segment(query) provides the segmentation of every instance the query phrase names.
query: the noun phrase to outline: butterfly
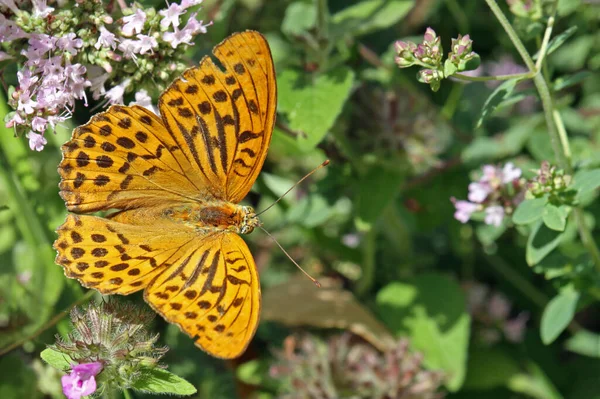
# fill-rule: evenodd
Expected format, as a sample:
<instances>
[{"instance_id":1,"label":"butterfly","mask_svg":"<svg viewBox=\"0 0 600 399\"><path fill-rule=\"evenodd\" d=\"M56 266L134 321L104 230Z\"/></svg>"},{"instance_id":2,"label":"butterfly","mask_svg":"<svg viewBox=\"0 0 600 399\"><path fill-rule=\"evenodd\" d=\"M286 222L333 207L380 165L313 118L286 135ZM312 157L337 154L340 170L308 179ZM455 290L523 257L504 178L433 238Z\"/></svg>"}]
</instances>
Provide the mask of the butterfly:
<instances>
[{"instance_id":1,"label":"butterfly","mask_svg":"<svg viewBox=\"0 0 600 399\"><path fill-rule=\"evenodd\" d=\"M274 67L268 43L259 32L247 31L231 35L212 50L220 63L218 67L209 55L204 57L198 66L187 70L166 89L159 98L159 116L140 106L111 106L108 111L94 115L88 123L75 129L71 139L62 146L63 159L57 168L61 177L60 194L71 213L57 230L58 237L53 246L59 252L55 261L64 268L66 276L77 279L84 286L106 294L128 295L144 289L144 299L156 312L194 339L197 346L217 358L236 358L244 352L256 331L261 307L260 285L256 266L248 247L239 234L248 234L261 224L253 208L239 204L249 192L263 165L270 142L276 114L276 84ZM86 214L111 210L107 217Z\"/></svg>"}]
</instances>

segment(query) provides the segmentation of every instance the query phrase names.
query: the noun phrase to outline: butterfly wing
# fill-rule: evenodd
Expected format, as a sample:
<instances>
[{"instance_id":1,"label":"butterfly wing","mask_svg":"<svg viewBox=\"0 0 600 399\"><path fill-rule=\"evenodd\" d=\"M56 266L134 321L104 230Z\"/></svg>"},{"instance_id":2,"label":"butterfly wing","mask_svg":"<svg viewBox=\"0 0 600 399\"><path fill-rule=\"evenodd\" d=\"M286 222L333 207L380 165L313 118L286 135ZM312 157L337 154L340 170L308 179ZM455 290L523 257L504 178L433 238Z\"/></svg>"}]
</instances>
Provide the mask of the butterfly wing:
<instances>
[{"instance_id":1,"label":"butterfly wing","mask_svg":"<svg viewBox=\"0 0 600 399\"><path fill-rule=\"evenodd\" d=\"M223 187L222 199L237 203L247 195L262 168L270 142L275 119L276 103L276 93L275 72L269 48L265 38L257 32L248 31L232 35L216 47L213 52L225 69L218 67L209 56L204 57L198 67L189 69L164 92L159 101L160 112L167 127L190 162L195 164L200 173L213 187Z\"/></svg>"},{"instance_id":2,"label":"butterfly wing","mask_svg":"<svg viewBox=\"0 0 600 399\"><path fill-rule=\"evenodd\" d=\"M57 231L59 237L53 245L58 252L56 262L62 265L68 277L78 279L83 286L95 289L104 294L118 294L127 295L145 288L155 277L164 271L184 253L195 248L198 235L193 230L181 225L154 218L152 225L133 225L94 216L69 214ZM169 234L165 235L166 230Z\"/></svg>"},{"instance_id":3,"label":"butterfly wing","mask_svg":"<svg viewBox=\"0 0 600 399\"><path fill-rule=\"evenodd\" d=\"M60 195L65 201L68 210L76 212L90 212L114 208L123 209L154 205L168 201L200 201L205 198L215 197L211 187L198 173L194 173L194 167L183 154L182 150L166 129L161 119L150 111L142 107L112 106L108 111L96 115L86 124L75 129L71 140L63 145L63 158L58 169L61 179L60 186Z\"/></svg>"},{"instance_id":4,"label":"butterfly wing","mask_svg":"<svg viewBox=\"0 0 600 399\"><path fill-rule=\"evenodd\" d=\"M244 352L255 332L258 324L260 309L260 289L258 276L253 258L246 244L236 233L220 232L205 235L198 243L197 247L183 255L164 272L157 276L150 284L144 294L145 300L168 321L177 325L187 334L195 340L197 346L214 356L222 358L235 358Z\"/></svg>"}]
</instances>

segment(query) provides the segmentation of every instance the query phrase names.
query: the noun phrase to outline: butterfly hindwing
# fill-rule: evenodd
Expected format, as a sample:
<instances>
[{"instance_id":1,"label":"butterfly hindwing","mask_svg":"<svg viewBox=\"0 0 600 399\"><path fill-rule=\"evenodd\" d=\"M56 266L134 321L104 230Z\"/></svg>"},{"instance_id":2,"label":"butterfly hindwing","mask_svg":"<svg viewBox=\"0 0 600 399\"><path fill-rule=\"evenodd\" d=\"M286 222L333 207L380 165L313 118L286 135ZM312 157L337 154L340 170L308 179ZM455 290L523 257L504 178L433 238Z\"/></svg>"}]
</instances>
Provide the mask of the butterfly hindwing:
<instances>
[{"instance_id":1,"label":"butterfly hindwing","mask_svg":"<svg viewBox=\"0 0 600 399\"><path fill-rule=\"evenodd\" d=\"M268 45L264 37L256 32L244 32L231 36L214 48L214 53L225 70L217 66L210 57L204 57L198 67L189 69L167 89L160 99L159 106L166 125L189 159L196 164L199 174L203 176L214 186L223 189L218 198L238 203L247 195L263 165L270 142L275 118L276 102L275 72Z\"/></svg>"},{"instance_id":2,"label":"butterfly hindwing","mask_svg":"<svg viewBox=\"0 0 600 399\"><path fill-rule=\"evenodd\" d=\"M219 232L205 235L195 248L179 258L169 269L155 278L145 291L145 300L168 321L178 325L183 331L196 340L198 346L212 355L223 358L231 358L239 356L246 348L257 327L260 310L260 289L258 276L252 255L244 241L234 233Z\"/></svg>"}]
</instances>

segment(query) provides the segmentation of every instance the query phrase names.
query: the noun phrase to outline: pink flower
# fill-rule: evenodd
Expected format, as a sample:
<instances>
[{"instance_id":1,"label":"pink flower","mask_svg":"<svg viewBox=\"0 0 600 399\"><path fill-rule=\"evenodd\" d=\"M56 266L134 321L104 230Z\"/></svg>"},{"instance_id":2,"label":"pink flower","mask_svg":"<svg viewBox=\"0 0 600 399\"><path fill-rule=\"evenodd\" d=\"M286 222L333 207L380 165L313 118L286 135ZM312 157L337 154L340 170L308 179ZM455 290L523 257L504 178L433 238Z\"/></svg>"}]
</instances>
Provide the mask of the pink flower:
<instances>
[{"instance_id":1,"label":"pink flower","mask_svg":"<svg viewBox=\"0 0 600 399\"><path fill-rule=\"evenodd\" d=\"M158 46L157 40L153 37L146 35L138 34L137 37L139 39L137 43L140 55L141 54L145 54L145 53L150 51L151 53L153 48L157 48Z\"/></svg>"},{"instance_id":2,"label":"pink flower","mask_svg":"<svg viewBox=\"0 0 600 399\"><path fill-rule=\"evenodd\" d=\"M94 46L96 49L100 49L100 47L108 47L114 50L117 46L117 41L115 35L109 31L102 25L100 28L100 35L97 42Z\"/></svg>"},{"instance_id":3,"label":"pink flower","mask_svg":"<svg viewBox=\"0 0 600 399\"><path fill-rule=\"evenodd\" d=\"M452 197L456 210L454 214L455 219L456 219L462 223L468 222L472 214L478 209L478 205L467 201L461 200L457 201Z\"/></svg>"},{"instance_id":4,"label":"pink flower","mask_svg":"<svg viewBox=\"0 0 600 399\"><path fill-rule=\"evenodd\" d=\"M147 109L158 115L159 114L156 108L153 104L152 102L152 98L148 95L147 91L143 89L142 89L135 93L135 101L130 102L129 104L130 106L134 105L138 105Z\"/></svg>"},{"instance_id":5,"label":"pink flower","mask_svg":"<svg viewBox=\"0 0 600 399\"><path fill-rule=\"evenodd\" d=\"M66 35L57 39L57 46L61 49L66 51L73 55L77 54L78 50L77 49L83 47L83 40L76 37L75 33L70 32Z\"/></svg>"},{"instance_id":6,"label":"pink flower","mask_svg":"<svg viewBox=\"0 0 600 399\"><path fill-rule=\"evenodd\" d=\"M44 147L47 143L47 141L43 136L43 135L30 131L26 136L29 140L29 145L31 150L40 151L42 151Z\"/></svg>"},{"instance_id":7,"label":"pink flower","mask_svg":"<svg viewBox=\"0 0 600 399\"><path fill-rule=\"evenodd\" d=\"M178 17L185 12L185 8L175 3L171 3L168 9L159 11L159 14L163 16L162 20L161 20L160 24L163 29L167 29L171 24L175 28L179 27L180 22Z\"/></svg>"},{"instance_id":8,"label":"pink flower","mask_svg":"<svg viewBox=\"0 0 600 399\"><path fill-rule=\"evenodd\" d=\"M70 374L66 375L61 378L63 392L68 399L79 399L83 396L89 395L95 392L97 387L95 377L102 369L102 364L98 362L94 362L90 363L86 363L72 366L72 370Z\"/></svg>"},{"instance_id":9,"label":"pink flower","mask_svg":"<svg viewBox=\"0 0 600 399\"><path fill-rule=\"evenodd\" d=\"M31 124L34 130L41 133L44 133L46 129L47 124L47 120L41 117L37 116L35 117L34 117Z\"/></svg>"},{"instance_id":10,"label":"pink flower","mask_svg":"<svg viewBox=\"0 0 600 399\"><path fill-rule=\"evenodd\" d=\"M476 203L482 203L486 198L492 191L490 186L487 183L471 182L468 187L469 192L468 197L469 200Z\"/></svg>"},{"instance_id":11,"label":"pink flower","mask_svg":"<svg viewBox=\"0 0 600 399\"><path fill-rule=\"evenodd\" d=\"M491 225L498 227L502 224L504 217L505 212L503 206L491 206L485 209L485 213L486 213L484 221L486 224Z\"/></svg>"},{"instance_id":12,"label":"pink flower","mask_svg":"<svg viewBox=\"0 0 600 399\"><path fill-rule=\"evenodd\" d=\"M196 13L193 13L190 17L185 27L181 30L175 29L175 32L166 32L163 34L163 38L166 42L170 43L173 48L177 48L180 44L184 43L190 45L194 45L191 41L194 35L207 32L206 27L212 25L212 22L205 25L202 24L203 21L198 21L195 19Z\"/></svg>"},{"instance_id":13,"label":"pink flower","mask_svg":"<svg viewBox=\"0 0 600 399\"><path fill-rule=\"evenodd\" d=\"M136 53L140 52L139 42L131 39L125 39L121 41L122 42L118 45L118 49L123 52L123 56L126 58L136 59Z\"/></svg>"},{"instance_id":14,"label":"pink flower","mask_svg":"<svg viewBox=\"0 0 600 399\"><path fill-rule=\"evenodd\" d=\"M506 339L511 342L517 343L523 341L526 325L529 318L529 314L525 312L519 314L516 318L506 321L503 328Z\"/></svg>"},{"instance_id":15,"label":"pink flower","mask_svg":"<svg viewBox=\"0 0 600 399\"><path fill-rule=\"evenodd\" d=\"M522 173L521 169L515 167L513 163L509 162L507 163L506 163L502 170L502 182L506 184L520 178Z\"/></svg>"},{"instance_id":16,"label":"pink flower","mask_svg":"<svg viewBox=\"0 0 600 399\"><path fill-rule=\"evenodd\" d=\"M123 104L123 97L126 89L130 83L130 79L126 79L125 81L106 92L105 96L110 104Z\"/></svg>"},{"instance_id":17,"label":"pink flower","mask_svg":"<svg viewBox=\"0 0 600 399\"><path fill-rule=\"evenodd\" d=\"M129 16L123 17L124 24L122 28L122 32L127 36L131 36L135 33L141 33L143 29L146 19L146 15L143 10L137 9L135 13Z\"/></svg>"},{"instance_id":18,"label":"pink flower","mask_svg":"<svg viewBox=\"0 0 600 399\"><path fill-rule=\"evenodd\" d=\"M38 105L37 102L31 99L29 94L27 93L22 93L19 99L17 108L20 112L21 111L25 112L25 114L30 114L34 113L35 109Z\"/></svg>"},{"instance_id":19,"label":"pink flower","mask_svg":"<svg viewBox=\"0 0 600 399\"><path fill-rule=\"evenodd\" d=\"M45 0L34 0L32 1L34 10L33 15L34 17L39 18L45 18L54 11L54 8L52 7L47 6L47 1Z\"/></svg>"}]
</instances>

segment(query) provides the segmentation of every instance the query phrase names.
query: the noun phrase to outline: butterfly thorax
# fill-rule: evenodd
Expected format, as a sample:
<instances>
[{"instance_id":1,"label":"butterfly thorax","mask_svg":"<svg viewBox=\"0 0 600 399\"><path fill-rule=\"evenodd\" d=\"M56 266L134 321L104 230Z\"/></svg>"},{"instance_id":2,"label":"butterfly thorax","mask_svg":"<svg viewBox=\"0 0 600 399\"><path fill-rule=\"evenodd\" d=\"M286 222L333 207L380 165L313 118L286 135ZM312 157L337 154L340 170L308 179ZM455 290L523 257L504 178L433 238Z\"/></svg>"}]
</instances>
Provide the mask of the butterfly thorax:
<instances>
[{"instance_id":1,"label":"butterfly thorax","mask_svg":"<svg viewBox=\"0 0 600 399\"><path fill-rule=\"evenodd\" d=\"M223 201L204 204L191 204L169 209L165 214L171 219L198 229L205 230L222 231L226 230L242 234L248 234L252 232L256 226L262 225L252 207L239 205Z\"/></svg>"}]
</instances>

